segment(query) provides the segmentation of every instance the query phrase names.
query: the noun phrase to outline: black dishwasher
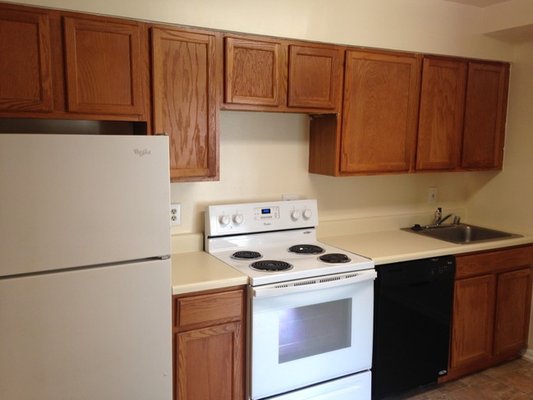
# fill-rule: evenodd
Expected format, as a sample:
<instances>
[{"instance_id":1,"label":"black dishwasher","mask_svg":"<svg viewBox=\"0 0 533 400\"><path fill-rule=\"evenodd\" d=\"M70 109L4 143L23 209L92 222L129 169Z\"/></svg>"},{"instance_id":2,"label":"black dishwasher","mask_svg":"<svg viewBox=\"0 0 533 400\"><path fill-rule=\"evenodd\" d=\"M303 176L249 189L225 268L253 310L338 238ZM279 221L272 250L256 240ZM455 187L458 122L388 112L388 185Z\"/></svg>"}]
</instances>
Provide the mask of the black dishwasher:
<instances>
[{"instance_id":1,"label":"black dishwasher","mask_svg":"<svg viewBox=\"0 0 533 400\"><path fill-rule=\"evenodd\" d=\"M455 269L455 259L452 255L376 266L377 276L375 283L373 360L372 367L372 399L377 400L400 395L411 390L437 382L438 377L447 373L451 315Z\"/></svg>"}]
</instances>

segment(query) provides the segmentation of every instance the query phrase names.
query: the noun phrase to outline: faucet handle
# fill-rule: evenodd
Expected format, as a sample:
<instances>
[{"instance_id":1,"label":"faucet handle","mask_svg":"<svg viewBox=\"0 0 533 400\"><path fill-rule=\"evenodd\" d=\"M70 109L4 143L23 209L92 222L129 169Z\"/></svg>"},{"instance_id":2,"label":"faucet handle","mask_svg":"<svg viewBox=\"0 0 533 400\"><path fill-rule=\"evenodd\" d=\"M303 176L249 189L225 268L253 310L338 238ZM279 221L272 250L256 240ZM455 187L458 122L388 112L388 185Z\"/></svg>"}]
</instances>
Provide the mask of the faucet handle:
<instances>
[{"instance_id":1,"label":"faucet handle","mask_svg":"<svg viewBox=\"0 0 533 400\"><path fill-rule=\"evenodd\" d=\"M435 210L434 215L434 223L438 223L441 220L442 216L442 209L443 208L439 207Z\"/></svg>"},{"instance_id":2,"label":"faucet handle","mask_svg":"<svg viewBox=\"0 0 533 400\"><path fill-rule=\"evenodd\" d=\"M456 215L455 217L454 215L453 224L456 225L460 224L461 218L460 216Z\"/></svg>"}]
</instances>

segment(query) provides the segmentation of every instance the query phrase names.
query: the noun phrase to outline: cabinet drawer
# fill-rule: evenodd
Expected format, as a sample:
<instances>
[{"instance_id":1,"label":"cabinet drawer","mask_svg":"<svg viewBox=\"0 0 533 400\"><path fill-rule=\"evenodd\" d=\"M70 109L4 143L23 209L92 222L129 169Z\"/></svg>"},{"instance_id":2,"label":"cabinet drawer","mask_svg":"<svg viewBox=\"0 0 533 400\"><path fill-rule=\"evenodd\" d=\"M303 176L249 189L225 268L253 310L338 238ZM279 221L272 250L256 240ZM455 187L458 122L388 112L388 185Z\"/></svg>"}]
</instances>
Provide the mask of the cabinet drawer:
<instances>
[{"instance_id":1,"label":"cabinet drawer","mask_svg":"<svg viewBox=\"0 0 533 400\"><path fill-rule=\"evenodd\" d=\"M202 326L241 320L243 313L243 290L236 290L234 291L178 298L176 302L176 322L178 331L181 331Z\"/></svg>"},{"instance_id":2,"label":"cabinet drawer","mask_svg":"<svg viewBox=\"0 0 533 400\"><path fill-rule=\"evenodd\" d=\"M527 246L490 251L480 253L456 256L456 278L460 278L489 273L497 273L523 266L533 265L533 246L529 245Z\"/></svg>"}]
</instances>

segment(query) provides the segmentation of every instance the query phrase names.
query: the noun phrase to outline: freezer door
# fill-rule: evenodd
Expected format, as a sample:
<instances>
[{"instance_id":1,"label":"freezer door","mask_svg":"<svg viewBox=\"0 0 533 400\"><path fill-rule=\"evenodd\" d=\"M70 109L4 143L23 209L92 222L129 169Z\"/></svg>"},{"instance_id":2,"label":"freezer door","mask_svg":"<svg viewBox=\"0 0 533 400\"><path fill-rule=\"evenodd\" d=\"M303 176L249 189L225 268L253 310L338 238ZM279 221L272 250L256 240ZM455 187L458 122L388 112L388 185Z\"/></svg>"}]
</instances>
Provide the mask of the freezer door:
<instances>
[{"instance_id":1,"label":"freezer door","mask_svg":"<svg viewBox=\"0 0 533 400\"><path fill-rule=\"evenodd\" d=\"M172 394L171 376L172 364L171 335L171 289L169 260L146 262L6 279L0 280L0 399L35 400L85 400L89 399L108 400L171 400Z\"/></svg>"},{"instance_id":2,"label":"freezer door","mask_svg":"<svg viewBox=\"0 0 533 400\"><path fill-rule=\"evenodd\" d=\"M0 276L146 258L170 254L168 136L133 136L0 134Z\"/></svg>"}]
</instances>

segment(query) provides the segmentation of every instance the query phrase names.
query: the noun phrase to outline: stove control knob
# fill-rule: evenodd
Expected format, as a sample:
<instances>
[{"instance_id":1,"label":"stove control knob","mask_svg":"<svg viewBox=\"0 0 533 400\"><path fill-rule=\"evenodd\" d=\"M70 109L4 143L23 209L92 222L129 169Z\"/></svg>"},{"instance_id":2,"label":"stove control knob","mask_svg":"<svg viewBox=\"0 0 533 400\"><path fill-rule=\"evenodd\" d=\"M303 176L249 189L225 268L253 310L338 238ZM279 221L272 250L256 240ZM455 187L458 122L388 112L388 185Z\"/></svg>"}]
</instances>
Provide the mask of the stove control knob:
<instances>
[{"instance_id":1,"label":"stove control knob","mask_svg":"<svg viewBox=\"0 0 533 400\"><path fill-rule=\"evenodd\" d=\"M305 209L303 213L303 215L304 219L308 220L309 219L312 217L312 213L311 209Z\"/></svg>"},{"instance_id":2,"label":"stove control knob","mask_svg":"<svg viewBox=\"0 0 533 400\"><path fill-rule=\"evenodd\" d=\"M298 210L293 210L291 213L291 218L293 221L297 221L300 217L301 216L301 212Z\"/></svg>"},{"instance_id":3,"label":"stove control knob","mask_svg":"<svg viewBox=\"0 0 533 400\"><path fill-rule=\"evenodd\" d=\"M219 218L219 223L221 226L225 226L229 225L231 221L229 216L225 215L221 215Z\"/></svg>"},{"instance_id":4,"label":"stove control knob","mask_svg":"<svg viewBox=\"0 0 533 400\"><path fill-rule=\"evenodd\" d=\"M233 221L236 225L240 225L241 224L244 222L244 218L242 214L236 214L234 215L233 216Z\"/></svg>"}]
</instances>

